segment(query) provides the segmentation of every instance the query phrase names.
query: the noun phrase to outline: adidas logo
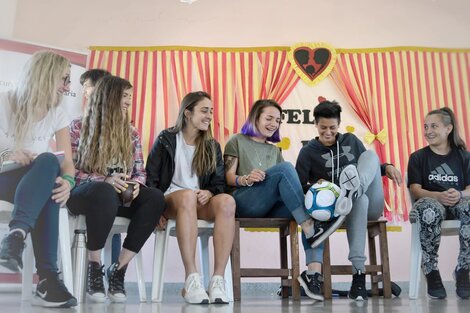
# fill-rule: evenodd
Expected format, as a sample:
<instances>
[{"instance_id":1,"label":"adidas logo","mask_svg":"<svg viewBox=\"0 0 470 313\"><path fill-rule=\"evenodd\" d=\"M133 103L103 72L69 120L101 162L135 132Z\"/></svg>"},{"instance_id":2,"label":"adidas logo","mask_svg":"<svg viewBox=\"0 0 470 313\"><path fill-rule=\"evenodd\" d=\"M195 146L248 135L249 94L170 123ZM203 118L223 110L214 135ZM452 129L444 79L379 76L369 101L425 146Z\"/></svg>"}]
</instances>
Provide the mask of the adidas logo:
<instances>
[{"instance_id":1,"label":"adidas logo","mask_svg":"<svg viewBox=\"0 0 470 313\"><path fill-rule=\"evenodd\" d=\"M454 174L450 167L445 163L443 163L428 175L428 180L431 182L436 182L440 183L443 182L458 183L459 181L458 176Z\"/></svg>"}]
</instances>

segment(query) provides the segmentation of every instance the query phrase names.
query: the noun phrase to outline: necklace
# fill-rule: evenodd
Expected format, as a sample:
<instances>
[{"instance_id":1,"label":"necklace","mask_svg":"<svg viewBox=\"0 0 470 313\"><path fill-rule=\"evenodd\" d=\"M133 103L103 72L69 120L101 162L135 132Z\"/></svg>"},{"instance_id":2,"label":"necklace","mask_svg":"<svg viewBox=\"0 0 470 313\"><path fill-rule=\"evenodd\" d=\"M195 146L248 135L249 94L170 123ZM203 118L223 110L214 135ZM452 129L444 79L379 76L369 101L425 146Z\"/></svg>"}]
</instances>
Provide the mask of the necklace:
<instances>
[{"instance_id":1,"label":"necklace","mask_svg":"<svg viewBox=\"0 0 470 313\"><path fill-rule=\"evenodd\" d=\"M265 150L263 155L262 159L258 153L256 145L257 144L253 141L255 140L252 140L252 144L258 161L258 164L261 168L262 164L262 160L265 160L266 158L266 154L267 154Z\"/></svg>"}]
</instances>

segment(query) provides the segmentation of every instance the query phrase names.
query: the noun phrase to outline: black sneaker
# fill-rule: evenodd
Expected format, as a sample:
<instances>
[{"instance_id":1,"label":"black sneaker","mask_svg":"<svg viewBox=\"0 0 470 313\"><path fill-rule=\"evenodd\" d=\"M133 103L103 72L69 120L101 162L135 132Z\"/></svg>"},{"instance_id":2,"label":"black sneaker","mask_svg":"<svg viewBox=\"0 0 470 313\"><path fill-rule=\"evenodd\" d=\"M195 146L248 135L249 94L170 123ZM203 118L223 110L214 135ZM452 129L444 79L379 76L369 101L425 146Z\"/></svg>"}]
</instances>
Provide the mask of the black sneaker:
<instances>
[{"instance_id":1,"label":"black sneaker","mask_svg":"<svg viewBox=\"0 0 470 313\"><path fill-rule=\"evenodd\" d=\"M315 273L314 275L308 275L306 271L303 271L300 276L297 277L297 279L300 284L303 288L307 296L311 298L319 301L323 301L325 299L324 298L322 294L323 276L319 273Z\"/></svg>"},{"instance_id":2,"label":"black sneaker","mask_svg":"<svg viewBox=\"0 0 470 313\"><path fill-rule=\"evenodd\" d=\"M77 301L67 289L64 284L62 280L59 279L58 273L51 273L46 276L39 278L39 282L36 289L35 295L32 301L33 305L48 307L69 308L77 305Z\"/></svg>"},{"instance_id":3,"label":"black sneaker","mask_svg":"<svg viewBox=\"0 0 470 313\"><path fill-rule=\"evenodd\" d=\"M463 299L468 299L470 296L470 284L469 273L469 269L464 269L462 268L459 270L454 271L454 277L456 281L456 292L459 297Z\"/></svg>"},{"instance_id":4,"label":"black sneaker","mask_svg":"<svg viewBox=\"0 0 470 313\"><path fill-rule=\"evenodd\" d=\"M100 265L99 263L90 261L88 263L87 294L87 298L95 302L106 302L106 295L105 291L103 278L104 274L104 265Z\"/></svg>"},{"instance_id":5,"label":"black sneaker","mask_svg":"<svg viewBox=\"0 0 470 313\"><path fill-rule=\"evenodd\" d=\"M107 271L108 285L108 297L114 302L125 302L127 299L126 292L124 286L124 282L125 274L127 269L127 265L118 270L119 262L111 264Z\"/></svg>"},{"instance_id":6,"label":"black sneaker","mask_svg":"<svg viewBox=\"0 0 470 313\"><path fill-rule=\"evenodd\" d=\"M367 300L368 296L367 294L365 278L365 274L360 271L357 272L357 273L353 275L353 279L351 287L348 295L350 299L357 300L355 301L363 300Z\"/></svg>"},{"instance_id":7,"label":"black sneaker","mask_svg":"<svg viewBox=\"0 0 470 313\"><path fill-rule=\"evenodd\" d=\"M446 298L446 291L442 283L441 277L439 272L438 270L434 270L430 272L430 273L426 275L427 283L427 292L429 297L431 298L438 299L442 299Z\"/></svg>"},{"instance_id":8,"label":"black sneaker","mask_svg":"<svg viewBox=\"0 0 470 313\"><path fill-rule=\"evenodd\" d=\"M25 246L23 234L19 231L15 231L10 233L4 237L1 243L0 252L0 265L14 272L20 272L23 267L22 256Z\"/></svg>"},{"instance_id":9,"label":"black sneaker","mask_svg":"<svg viewBox=\"0 0 470 313\"><path fill-rule=\"evenodd\" d=\"M313 219L314 223L314 235L310 237L306 238L307 242L309 243L312 248L314 248L318 246L327 238L338 228L341 226L346 216L339 216L327 221L320 221Z\"/></svg>"}]
</instances>

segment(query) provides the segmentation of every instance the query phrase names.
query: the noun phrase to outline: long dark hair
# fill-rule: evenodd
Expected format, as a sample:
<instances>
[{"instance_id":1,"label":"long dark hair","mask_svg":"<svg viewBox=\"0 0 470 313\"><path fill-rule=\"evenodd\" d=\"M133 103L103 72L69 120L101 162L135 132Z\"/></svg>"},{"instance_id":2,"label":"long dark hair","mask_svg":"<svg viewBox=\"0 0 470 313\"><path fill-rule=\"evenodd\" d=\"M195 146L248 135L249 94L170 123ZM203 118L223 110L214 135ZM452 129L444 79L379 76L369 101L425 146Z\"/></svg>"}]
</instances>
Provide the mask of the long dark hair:
<instances>
[{"instance_id":1,"label":"long dark hair","mask_svg":"<svg viewBox=\"0 0 470 313\"><path fill-rule=\"evenodd\" d=\"M451 147L451 148L455 149L466 150L466 145L462 138L460 137L457 122L455 116L453 112L450 108L445 107L438 109L429 112L428 115L439 115L442 121L445 126L452 125L453 127L448 137L448 141Z\"/></svg>"},{"instance_id":2,"label":"long dark hair","mask_svg":"<svg viewBox=\"0 0 470 313\"><path fill-rule=\"evenodd\" d=\"M200 131L196 141L196 145L192 165L192 169L198 177L214 172L215 172L217 165L217 159L215 141L212 135L211 125L209 125L208 131ZM207 98L207 99L211 100L210 96L207 92L200 91L189 93L183 98L175 125L170 131L173 132L178 132L183 130L188 125L185 116L185 111L187 110L193 112L195 106L201 101Z\"/></svg>"}]
</instances>

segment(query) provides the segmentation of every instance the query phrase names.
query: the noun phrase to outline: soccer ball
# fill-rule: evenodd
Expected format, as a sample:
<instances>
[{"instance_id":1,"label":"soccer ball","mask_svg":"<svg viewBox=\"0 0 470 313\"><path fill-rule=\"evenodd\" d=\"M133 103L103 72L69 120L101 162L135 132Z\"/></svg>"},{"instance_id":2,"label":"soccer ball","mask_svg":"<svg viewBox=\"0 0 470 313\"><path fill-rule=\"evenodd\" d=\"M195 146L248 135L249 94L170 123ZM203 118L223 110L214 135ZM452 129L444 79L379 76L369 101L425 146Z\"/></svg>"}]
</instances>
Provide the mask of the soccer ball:
<instances>
[{"instance_id":1,"label":"soccer ball","mask_svg":"<svg viewBox=\"0 0 470 313\"><path fill-rule=\"evenodd\" d=\"M335 184L327 181L323 181L322 183L317 183L311 186L307 192L305 196L305 205L307 213L315 219L319 221L327 221L331 219L334 215L335 205L336 201L339 196L341 191L339 187Z\"/></svg>"}]
</instances>

